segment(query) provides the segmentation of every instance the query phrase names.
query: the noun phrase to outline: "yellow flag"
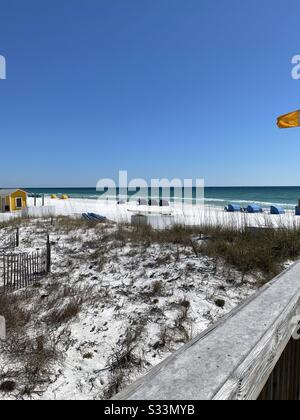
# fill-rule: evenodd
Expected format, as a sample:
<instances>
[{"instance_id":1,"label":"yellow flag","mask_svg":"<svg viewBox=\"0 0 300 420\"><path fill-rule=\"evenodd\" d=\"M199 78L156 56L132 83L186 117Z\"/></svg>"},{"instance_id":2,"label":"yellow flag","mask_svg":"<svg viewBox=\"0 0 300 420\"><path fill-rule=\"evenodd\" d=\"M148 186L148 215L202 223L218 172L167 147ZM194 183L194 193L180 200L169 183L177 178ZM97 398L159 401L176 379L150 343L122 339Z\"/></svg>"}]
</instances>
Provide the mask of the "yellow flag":
<instances>
[{"instance_id":1,"label":"yellow flag","mask_svg":"<svg viewBox=\"0 0 300 420\"><path fill-rule=\"evenodd\" d=\"M277 124L279 128L287 128L300 127L300 111L294 111L296 112L289 113L279 117L277 120Z\"/></svg>"}]
</instances>

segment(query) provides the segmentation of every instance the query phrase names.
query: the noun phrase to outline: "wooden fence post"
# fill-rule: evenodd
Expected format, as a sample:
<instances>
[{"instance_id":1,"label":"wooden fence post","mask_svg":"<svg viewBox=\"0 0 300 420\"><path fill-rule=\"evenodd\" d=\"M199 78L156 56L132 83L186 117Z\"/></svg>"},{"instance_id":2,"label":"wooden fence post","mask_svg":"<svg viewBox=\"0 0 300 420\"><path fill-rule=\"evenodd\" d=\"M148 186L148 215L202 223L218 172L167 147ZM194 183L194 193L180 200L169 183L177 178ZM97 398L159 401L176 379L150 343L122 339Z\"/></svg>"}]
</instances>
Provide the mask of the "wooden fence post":
<instances>
[{"instance_id":1,"label":"wooden fence post","mask_svg":"<svg viewBox=\"0 0 300 420\"><path fill-rule=\"evenodd\" d=\"M48 233L47 238L46 250L45 248L31 253L15 253L5 254L0 256L0 264L2 261L2 270L3 282L3 288L4 292L8 292L29 286L32 283L36 281L41 277L51 272L51 246L50 237ZM14 245L18 247L19 241L19 229L14 238L10 237L14 239Z\"/></svg>"},{"instance_id":2,"label":"wooden fence post","mask_svg":"<svg viewBox=\"0 0 300 420\"><path fill-rule=\"evenodd\" d=\"M46 272L49 273L51 272L51 246L49 234L47 236L47 257Z\"/></svg>"},{"instance_id":3,"label":"wooden fence post","mask_svg":"<svg viewBox=\"0 0 300 420\"><path fill-rule=\"evenodd\" d=\"M20 244L19 237L20 239L19 232L19 227L17 227L16 232L16 247L19 247L19 242Z\"/></svg>"},{"instance_id":4,"label":"wooden fence post","mask_svg":"<svg viewBox=\"0 0 300 420\"><path fill-rule=\"evenodd\" d=\"M3 258L3 279L4 285L4 289L5 291L7 286L6 281L6 258L5 256L1 257Z\"/></svg>"}]
</instances>

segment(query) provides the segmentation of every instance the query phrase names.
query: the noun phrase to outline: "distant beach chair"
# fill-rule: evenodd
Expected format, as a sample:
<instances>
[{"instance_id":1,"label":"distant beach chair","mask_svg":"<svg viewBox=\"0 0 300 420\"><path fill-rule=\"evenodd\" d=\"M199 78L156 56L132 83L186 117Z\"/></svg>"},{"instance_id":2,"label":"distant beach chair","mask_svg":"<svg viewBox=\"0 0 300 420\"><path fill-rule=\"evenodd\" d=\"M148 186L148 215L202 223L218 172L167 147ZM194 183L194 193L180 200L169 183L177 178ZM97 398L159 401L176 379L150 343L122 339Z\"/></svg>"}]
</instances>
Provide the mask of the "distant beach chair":
<instances>
[{"instance_id":1,"label":"distant beach chair","mask_svg":"<svg viewBox=\"0 0 300 420\"><path fill-rule=\"evenodd\" d=\"M162 207L169 207L170 205L169 201L162 199L160 199L159 206Z\"/></svg>"},{"instance_id":2,"label":"distant beach chair","mask_svg":"<svg viewBox=\"0 0 300 420\"><path fill-rule=\"evenodd\" d=\"M90 222L104 222L108 219L106 217L98 215L94 213L83 213L82 215L84 219Z\"/></svg>"},{"instance_id":3,"label":"distant beach chair","mask_svg":"<svg viewBox=\"0 0 300 420\"><path fill-rule=\"evenodd\" d=\"M90 219L87 213L83 213L82 216L85 220L90 221Z\"/></svg>"},{"instance_id":4,"label":"distant beach chair","mask_svg":"<svg viewBox=\"0 0 300 420\"><path fill-rule=\"evenodd\" d=\"M252 205L248 205L247 209L246 207L246 212L252 214L263 213L263 209L259 205L253 204Z\"/></svg>"},{"instance_id":5,"label":"distant beach chair","mask_svg":"<svg viewBox=\"0 0 300 420\"><path fill-rule=\"evenodd\" d=\"M229 204L226 208L225 206L225 211L232 213L237 212L241 212L242 210L241 206L237 204Z\"/></svg>"},{"instance_id":6,"label":"distant beach chair","mask_svg":"<svg viewBox=\"0 0 300 420\"><path fill-rule=\"evenodd\" d=\"M158 201L154 199L149 199L148 201L148 205L151 206L158 206Z\"/></svg>"},{"instance_id":7,"label":"distant beach chair","mask_svg":"<svg viewBox=\"0 0 300 420\"><path fill-rule=\"evenodd\" d=\"M88 213L88 215L97 221L104 222L108 219L104 216L99 215L94 213Z\"/></svg>"},{"instance_id":8,"label":"distant beach chair","mask_svg":"<svg viewBox=\"0 0 300 420\"><path fill-rule=\"evenodd\" d=\"M125 201L124 200L120 200L116 203L119 205L121 205L125 204Z\"/></svg>"},{"instance_id":9,"label":"distant beach chair","mask_svg":"<svg viewBox=\"0 0 300 420\"><path fill-rule=\"evenodd\" d=\"M285 214L285 210L283 208L276 206L271 206L270 210L270 214L273 215L283 215Z\"/></svg>"},{"instance_id":10,"label":"distant beach chair","mask_svg":"<svg viewBox=\"0 0 300 420\"><path fill-rule=\"evenodd\" d=\"M148 201L145 199L138 199L137 204L141 206L146 206L148 205Z\"/></svg>"}]
</instances>

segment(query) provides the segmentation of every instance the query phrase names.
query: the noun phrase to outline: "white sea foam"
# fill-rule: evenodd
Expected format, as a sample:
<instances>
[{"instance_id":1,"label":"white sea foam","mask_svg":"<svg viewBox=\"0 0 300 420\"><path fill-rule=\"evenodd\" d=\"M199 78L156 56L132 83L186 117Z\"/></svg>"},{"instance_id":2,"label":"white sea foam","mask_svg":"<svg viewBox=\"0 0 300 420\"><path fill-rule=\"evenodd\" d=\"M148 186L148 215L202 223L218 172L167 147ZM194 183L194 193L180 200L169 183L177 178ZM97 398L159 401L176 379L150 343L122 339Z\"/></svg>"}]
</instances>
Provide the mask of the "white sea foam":
<instances>
[{"instance_id":1,"label":"white sea foam","mask_svg":"<svg viewBox=\"0 0 300 420\"><path fill-rule=\"evenodd\" d=\"M273 205L282 207L287 208L291 208L292 210L295 206L295 204L288 203L270 202L265 201L249 200L230 199L209 198L205 198L204 200L206 204L207 203L211 202L212 203L216 203L221 202L225 204L229 203L250 204L257 204L264 207Z\"/></svg>"}]
</instances>

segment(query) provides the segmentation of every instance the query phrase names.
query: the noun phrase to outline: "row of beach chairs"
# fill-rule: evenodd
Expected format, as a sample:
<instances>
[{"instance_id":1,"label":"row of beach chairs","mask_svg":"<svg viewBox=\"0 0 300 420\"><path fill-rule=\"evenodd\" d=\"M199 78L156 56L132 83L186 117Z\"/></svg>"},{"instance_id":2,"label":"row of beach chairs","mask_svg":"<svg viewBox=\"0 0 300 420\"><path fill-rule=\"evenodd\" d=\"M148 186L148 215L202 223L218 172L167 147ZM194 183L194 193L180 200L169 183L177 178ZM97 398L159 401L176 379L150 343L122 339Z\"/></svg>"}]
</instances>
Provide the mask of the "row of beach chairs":
<instances>
[{"instance_id":1,"label":"row of beach chairs","mask_svg":"<svg viewBox=\"0 0 300 420\"><path fill-rule=\"evenodd\" d=\"M233 213L240 212L252 214L257 214L264 213L264 209L260 206L256 204L249 205L245 208L242 208L240 205L236 204L229 204L225 209L226 212ZM280 207L276 206L271 206L270 209L270 214L273 215L283 215L285 214L285 210Z\"/></svg>"},{"instance_id":2,"label":"row of beach chairs","mask_svg":"<svg viewBox=\"0 0 300 420\"><path fill-rule=\"evenodd\" d=\"M169 207L170 205L169 201L162 199L158 200L152 199L146 200L148 199L138 199L137 204L137 205L142 206L148 206L165 207ZM119 203L117 204L126 204L126 202L121 200L117 202Z\"/></svg>"}]
</instances>

